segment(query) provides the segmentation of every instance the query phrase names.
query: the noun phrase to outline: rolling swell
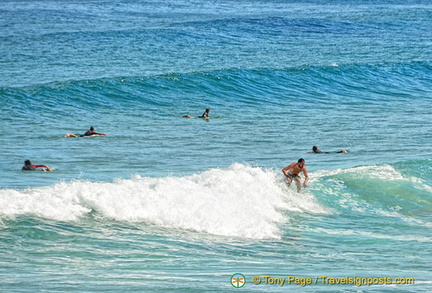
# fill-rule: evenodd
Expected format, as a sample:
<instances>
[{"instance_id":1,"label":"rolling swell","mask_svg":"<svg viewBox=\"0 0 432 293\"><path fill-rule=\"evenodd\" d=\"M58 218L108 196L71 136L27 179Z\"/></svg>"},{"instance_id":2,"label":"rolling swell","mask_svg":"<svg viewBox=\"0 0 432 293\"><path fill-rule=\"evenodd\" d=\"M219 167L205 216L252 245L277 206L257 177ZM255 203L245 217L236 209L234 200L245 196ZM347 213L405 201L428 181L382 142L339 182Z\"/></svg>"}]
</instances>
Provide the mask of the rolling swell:
<instances>
[{"instance_id":1,"label":"rolling swell","mask_svg":"<svg viewBox=\"0 0 432 293\"><path fill-rule=\"evenodd\" d=\"M271 0L237 1L128 1L63 1L3 0L0 21L0 135L0 222L2 290L11 292L58 291L83 292L168 291L205 292L233 291L228 279L235 273L242 273L248 278L245 290L279 290L279 286L250 284L251 276L312 276L415 277L415 285L366 286L338 285L289 286L288 291L383 291L430 292L431 196L430 142L431 76L431 4L426 1L290 1ZM294 186L286 188L280 169L300 158L305 158L310 176L309 186L298 195ZM25 159L52 167L54 172L20 172ZM67 138L64 133L83 134L91 125L108 136ZM206 106L212 108L210 120L181 118L183 114L200 115ZM315 144L326 154L308 153ZM343 148L349 153L336 153Z\"/></svg>"},{"instance_id":2,"label":"rolling swell","mask_svg":"<svg viewBox=\"0 0 432 293\"><path fill-rule=\"evenodd\" d=\"M82 178L94 180L110 181L114 178L129 178L131 174L139 174L165 176L167 172L179 172L183 175L212 168L225 167L237 162L267 167L281 166L286 161L304 157L315 164L314 170L341 168L378 163L393 163L413 158L429 158L430 154L424 146L430 135L428 106L431 100L428 91L431 79L427 74L431 67L430 63L416 62L374 65L340 65L277 69L264 68L255 70L237 69L129 77L121 77L52 83L22 87L4 87L0 89L4 123L15 127L3 127L5 142L3 164L14 170L20 169L15 165L27 157L38 157L66 173L51 176L52 180ZM82 134L91 124L109 136L96 140L61 140L66 133ZM324 150L348 149L349 154L345 156L312 156L305 153L316 143ZM206 123L181 118L182 114L200 115L205 107L212 107L212 119ZM11 173L6 181L13 186L24 186L20 179ZM83 154L89 156L96 146L100 155L92 159L82 159ZM113 169L111 162L116 162L119 167ZM103 169L98 173L96 166Z\"/></svg>"},{"instance_id":3,"label":"rolling swell","mask_svg":"<svg viewBox=\"0 0 432 293\"><path fill-rule=\"evenodd\" d=\"M182 177L169 176L160 178L136 176L111 182L93 182L78 180L67 182L60 182L53 185L23 190L1 189L0 215L3 220L26 216L58 221L77 222L95 217L109 221L132 223L141 223L162 228L188 230L222 236L262 239L283 237L284 230L281 225L289 230L291 222L299 218L312 218L324 215L344 218L347 214L351 220L360 219L378 227L387 224L390 230L408 226L423 241L432 241L420 235L422 227L431 227L430 222L424 221L432 212L431 184L430 180L431 170L430 161L407 162L391 165L364 166L335 170L320 170L311 173L310 187L304 190L299 197L294 187L288 188L278 171L239 164L235 164L225 169L211 169L204 172ZM419 165L423 171L420 178L411 173L412 167Z\"/></svg>"},{"instance_id":4,"label":"rolling swell","mask_svg":"<svg viewBox=\"0 0 432 293\"><path fill-rule=\"evenodd\" d=\"M151 107L157 107L178 102L209 99L218 104L233 102L255 105L273 103L277 105L290 98L328 103L352 102L356 100L366 100L379 103L385 100L393 100L405 102L413 98L423 98L432 82L429 72L432 68L430 62L414 62L412 63L396 63L375 65L357 64L344 65L332 64L328 66L307 66L283 69L233 69L185 73L170 73L159 75L105 78L90 80L60 82L12 88L4 87L0 88L0 95L5 105L11 107L15 104L27 104L29 109L41 107L51 110L62 108L111 107L124 107L144 105Z\"/></svg>"},{"instance_id":5,"label":"rolling swell","mask_svg":"<svg viewBox=\"0 0 432 293\"><path fill-rule=\"evenodd\" d=\"M333 202L334 207L355 208L362 212L375 208L374 212L380 209L385 209L388 211L397 211L405 215L414 215L420 210L430 210L432 207L430 193L431 187L429 178L431 165L429 160L423 160L421 161L407 161L391 165L362 166L344 169L327 171L318 171L314 174L317 178L317 189L323 191L328 188L330 198L329 202ZM416 174L411 172L417 166L426 171ZM349 206L349 201L355 202L355 206ZM330 194L337 195L338 200Z\"/></svg>"}]
</instances>

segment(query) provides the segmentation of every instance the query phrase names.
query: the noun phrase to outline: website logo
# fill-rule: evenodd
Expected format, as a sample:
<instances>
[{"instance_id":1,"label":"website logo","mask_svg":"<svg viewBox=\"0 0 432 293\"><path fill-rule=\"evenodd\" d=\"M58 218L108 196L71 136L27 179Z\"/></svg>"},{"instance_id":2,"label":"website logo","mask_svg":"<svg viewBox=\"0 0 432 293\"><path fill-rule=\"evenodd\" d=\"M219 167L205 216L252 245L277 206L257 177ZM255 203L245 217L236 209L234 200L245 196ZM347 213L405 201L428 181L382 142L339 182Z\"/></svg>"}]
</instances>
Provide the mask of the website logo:
<instances>
[{"instance_id":1,"label":"website logo","mask_svg":"<svg viewBox=\"0 0 432 293\"><path fill-rule=\"evenodd\" d=\"M245 276L242 274L238 273L231 275L231 283L234 288L241 288L245 285L246 281Z\"/></svg>"}]
</instances>

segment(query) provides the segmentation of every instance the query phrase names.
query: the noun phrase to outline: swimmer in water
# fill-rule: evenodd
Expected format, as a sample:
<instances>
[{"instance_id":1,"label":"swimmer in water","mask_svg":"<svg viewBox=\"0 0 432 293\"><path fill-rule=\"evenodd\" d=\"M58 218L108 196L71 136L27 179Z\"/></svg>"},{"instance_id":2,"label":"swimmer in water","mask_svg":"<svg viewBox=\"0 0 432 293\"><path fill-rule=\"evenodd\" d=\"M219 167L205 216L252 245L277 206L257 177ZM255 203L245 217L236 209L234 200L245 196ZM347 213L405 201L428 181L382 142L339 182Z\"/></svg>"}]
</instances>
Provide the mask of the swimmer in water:
<instances>
[{"instance_id":1,"label":"swimmer in water","mask_svg":"<svg viewBox=\"0 0 432 293\"><path fill-rule=\"evenodd\" d=\"M38 171L36 170L47 172L51 172L52 170L51 168L45 165L33 165L31 161L30 160L26 160L24 163L24 166L22 168L23 171ZM46 168L44 169L37 169L39 168Z\"/></svg>"},{"instance_id":2,"label":"swimmer in water","mask_svg":"<svg viewBox=\"0 0 432 293\"><path fill-rule=\"evenodd\" d=\"M210 108L206 108L205 112L200 116L197 117L199 118L209 119ZM190 118L194 118L193 116L186 114L181 117Z\"/></svg>"},{"instance_id":3,"label":"swimmer in water","mask_svg":"<svg viewBox=\"0 0 432 293\"><path fill-rule=\"evenodd\" d=\"M314 145L312 148L312 152L307 152L310 153L325 154L332 153L330 152L323 152L317 147L319 146ZM341 150L336 152L337 153L346 153L348 152L344 149Z\"/></svg>"},{"instance_id":4,"label":"swimmer in water","mask_svg":"<svg viewBox=\"0 0 432 293\"><path fill-rule=\"evenodd\" d=\"M89 130L83 134L81 135L79 135L79 137L92 136L96 136L101 135L107 136L106 135L105 133L98 133L93 130L95 130L93 126L91 126L90 130ZM64 136L67 137L78 137L77 135L76 135L72 133L68 133Z\"/></svg>"}]
</instances>

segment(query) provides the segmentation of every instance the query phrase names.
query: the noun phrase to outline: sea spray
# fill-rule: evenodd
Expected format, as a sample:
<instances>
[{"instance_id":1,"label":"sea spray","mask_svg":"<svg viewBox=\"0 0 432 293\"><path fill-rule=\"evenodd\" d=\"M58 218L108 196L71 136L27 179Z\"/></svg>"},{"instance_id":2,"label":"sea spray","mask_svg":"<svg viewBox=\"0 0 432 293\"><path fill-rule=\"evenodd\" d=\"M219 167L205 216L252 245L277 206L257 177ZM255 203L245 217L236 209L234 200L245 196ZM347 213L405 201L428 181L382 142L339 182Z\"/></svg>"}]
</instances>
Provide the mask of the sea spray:
<instances>
[{"instance_id":1,"label":"sea spray","mask_svg":"<svg viewBox=\"0 0 432 293\"><path fill-rule=\"evenodd\" d=\"M213 169L189 176L181 177L166 177L158 178L135 176L130 179L118 179L112 182L96 182L82 181L62 182L46 187L34 188L21 191L11 190L2 190L0 200L2 200L0 213L6 216L31 215L61 221L76 221L93 211L106 218L129 222L141 222L164 227L190 230L218 235L261 239L281 237L278 223L285 222L288 212L300 212L319 213L325 211L315 200L312 194L305 193L301 195L288 188L280 176L273 170L266 170L237 163L226 169Z\"/></svg>"}]
</instances>

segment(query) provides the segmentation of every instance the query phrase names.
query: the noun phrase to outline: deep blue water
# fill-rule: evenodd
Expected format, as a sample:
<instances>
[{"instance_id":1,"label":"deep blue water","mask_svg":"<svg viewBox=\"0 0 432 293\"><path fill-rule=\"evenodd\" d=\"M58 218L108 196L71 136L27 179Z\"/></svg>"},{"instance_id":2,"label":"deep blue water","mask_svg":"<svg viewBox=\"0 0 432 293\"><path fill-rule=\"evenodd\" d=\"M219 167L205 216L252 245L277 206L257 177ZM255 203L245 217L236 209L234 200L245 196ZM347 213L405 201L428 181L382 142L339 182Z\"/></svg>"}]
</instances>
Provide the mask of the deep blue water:
<instances>
[{"instance_id":1,"label":"deep blue water","mask_svg":"<svg viewBox=\"0 0 432 293\"><path fill-rule=\"evenodd\" d=\"M22 1L3 1L0 5L0 166L0 290L7 292L215 292L236 290L266 292L293 290L301 292L429 292L432 288L430 274L432 231L431 95L432 81L432 4L427 1L235 1ZM330 285L320 282L306 286L253 284L253 276L316 278L320 276L371 278L415 278L415 284ZM299 194L284 183L281 168L304 157L310 176L309 186ZM52 167L54 172L22 172L21 168L25 159ZM70 138L65 133L82 134L92 126L107 136ZM234 289L229 280L234 273L245 274L246 284L242 289ZM199 117L206 107L211 107L210 120L183 118L184 113ZM328 154L310 154L313 144ZM335 153L344 148L349 153Z\"/></svg>"}]
</instances>

